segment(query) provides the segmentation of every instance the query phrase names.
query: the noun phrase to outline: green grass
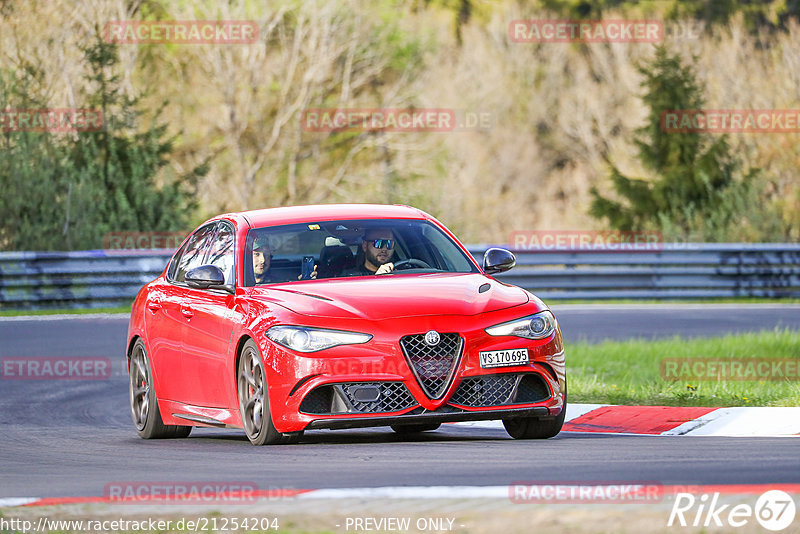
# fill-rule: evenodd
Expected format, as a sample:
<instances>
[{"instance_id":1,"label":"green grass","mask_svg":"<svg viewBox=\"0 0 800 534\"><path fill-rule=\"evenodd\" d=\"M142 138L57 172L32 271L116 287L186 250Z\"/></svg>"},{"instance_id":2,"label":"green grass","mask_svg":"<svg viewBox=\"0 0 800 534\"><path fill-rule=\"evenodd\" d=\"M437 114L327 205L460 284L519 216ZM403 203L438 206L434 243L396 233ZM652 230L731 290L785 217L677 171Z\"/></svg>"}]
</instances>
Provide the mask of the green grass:
<instances>
[{"instance_id":1,"label":"green grass","mask_svg":"<svg viewBox=\"0 0 800 534\"><path fill-rule=\"evenodd\" d=\"M679 337L655 341L632 340L619 342L609 341L598 344L580 343L569 343L566 347L570 402L636 405L735 406L800 406L800 380L723 381L663 379L661 375L660 361L667 358L711 358L724 361L734 358L792 359L800 361L800 331L777 330L712 338L684 339Z\"/></svg>"},{"instance_id":2,"label":"green grass","mask_svg":"<svg viewBox=\"0 0 800 534\"><path fill-rule=\"evenodd\" d=\"M131 309L130 304L124 306L97 308L76 308L54 309L39 310L23 309L0 309L0 317L9 316L49 315L60 314L73 314L77 315L84 314L107 313L130 313Z\"/></svg>"}]
</instances>

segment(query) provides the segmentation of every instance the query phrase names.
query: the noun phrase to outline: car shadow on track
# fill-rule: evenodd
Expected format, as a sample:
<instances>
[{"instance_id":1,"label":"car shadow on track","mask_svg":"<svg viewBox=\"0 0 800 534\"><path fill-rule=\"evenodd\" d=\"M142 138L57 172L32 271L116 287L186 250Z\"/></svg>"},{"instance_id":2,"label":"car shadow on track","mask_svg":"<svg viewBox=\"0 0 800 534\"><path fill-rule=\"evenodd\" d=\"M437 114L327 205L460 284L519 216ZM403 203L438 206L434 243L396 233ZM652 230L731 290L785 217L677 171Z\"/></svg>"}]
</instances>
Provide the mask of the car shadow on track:
<instances>
[{"instance_id":1,"label":"car shadow on track","mask_svg":"<svg viewBox=\"0 0 800 534\"><path fill-rule=\"evenodd\" d=\"M300 442L294 445L323 444L396 443L424 443L464 441L501 440L511 439L501 433L481 434L474 433L467 435L439 431L407 434L398 434L390 430L348 430L328 431L320 430L306 432ZM186 440L191 441L222 441L248 443L247 437L242 434L217 432L195 432Z\"/></svg>"},{"instance_id":2,"label":"car shadow on track","mask_svg":"<svg viewBox=\"0 0 800 534\"><path fill-rule=\"evenodd\" d=\"M419 443L471 442L488 441L514 441L503 429L445 427L438 430L418 433L399 434L385 427L371 429L329 430L317 430L306 432L299 443L293 446L334 444ZM211 443L235 442L245 444L249 443L245 435L234 430L204 429L195 429L187 441ZM606 439L616 437L610 434L563 432L557 436L544 441L550 442L565 439ZM536 442L541 440L520 440L520 443ZM282 445L286 447L293 445Z\"/></svg>"}]
</instances>

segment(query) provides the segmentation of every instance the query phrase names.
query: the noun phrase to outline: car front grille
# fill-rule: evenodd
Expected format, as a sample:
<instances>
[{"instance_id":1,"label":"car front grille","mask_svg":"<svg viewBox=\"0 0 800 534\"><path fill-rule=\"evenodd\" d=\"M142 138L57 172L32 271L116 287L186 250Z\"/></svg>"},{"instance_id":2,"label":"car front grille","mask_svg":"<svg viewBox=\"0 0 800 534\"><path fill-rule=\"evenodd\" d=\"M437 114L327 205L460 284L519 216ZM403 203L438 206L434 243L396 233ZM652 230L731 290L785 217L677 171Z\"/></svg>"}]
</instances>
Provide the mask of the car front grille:
<instances>
[{"instance_id":1,"label":"car front grille","mask_svg":"<svg viewBox=\"0 0 800 534\"><path fill-rule=\"evenodd\" d=\"M304 399L300 406L300 411L307 414L320 415L348 413L371 413L396 412L416 406L417 404L407 387L401 382L356 382L350 383L324 385L313 389Z\"/></svg>"},{"instance_id":2,"label":"car front grille","mask_svg":"<svg viewBox=\"0 0 800 534\"><path fill-rule=\"evenodd\" d=\"M463 339L456 333L440 334L440 342L433 346L425 343L425 334L408 335L403 337L400 342L404 354L423 392L431 399L440 399L445 392L451 380L460 357L463 346Z\"/></svg>"},{"instance_id":3,"label":"car front grille","mask_svg":"<svg viewBox=\"0 0 800 534\"><path fill-rule=\"evenodd\" d=\"M469 407L483 407L542 402L550 397L550 390L541 375L528 373L529 374L500 374L469 377L463 379L449 402L457 405Z\"/></svg>"}]
</instances>

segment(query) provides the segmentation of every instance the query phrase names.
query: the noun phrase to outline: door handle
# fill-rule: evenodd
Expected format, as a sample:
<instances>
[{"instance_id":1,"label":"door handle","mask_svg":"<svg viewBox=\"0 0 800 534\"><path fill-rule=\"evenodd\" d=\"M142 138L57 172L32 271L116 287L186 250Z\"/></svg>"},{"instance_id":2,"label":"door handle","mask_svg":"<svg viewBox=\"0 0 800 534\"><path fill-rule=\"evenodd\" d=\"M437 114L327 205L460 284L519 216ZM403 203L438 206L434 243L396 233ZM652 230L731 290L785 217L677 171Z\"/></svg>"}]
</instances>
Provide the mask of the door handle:
<instances>
[{"instance_id":1,"label":"door handle","mask_svg":"<svg viewBox=\"0 0 800 534\"><path fill-rule=\"evenodd\" d=\"M190 318L193 316L193 311L190 307L181 305L181 312L185 317Z\"/></svg>"},{"instance_id":2,"label":"door handle","mask_svg":"<svg viewBox=\"0 0 800 534\"><path fill-rule=\"evenodd\" d=\"M162 307L161 302L158 300L152 300L147 302L147 307L150 311L155 312L159 311Z\"/></svg>"}]
</instances>

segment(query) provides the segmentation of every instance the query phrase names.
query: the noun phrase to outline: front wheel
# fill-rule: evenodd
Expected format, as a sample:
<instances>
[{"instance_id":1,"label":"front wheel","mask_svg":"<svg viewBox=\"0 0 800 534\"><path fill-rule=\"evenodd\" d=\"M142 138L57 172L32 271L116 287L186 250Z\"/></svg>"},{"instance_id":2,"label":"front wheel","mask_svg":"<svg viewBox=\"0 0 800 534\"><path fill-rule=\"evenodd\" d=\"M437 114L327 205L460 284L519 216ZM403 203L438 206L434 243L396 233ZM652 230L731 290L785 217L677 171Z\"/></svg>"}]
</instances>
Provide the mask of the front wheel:
<instances>
[{"instance_id":1,"label":"front wheel","mask_svg":"<svg viewBox=\"0 0 800 534\"><path fill-rule=\"evenodd\" d=\"M506 430L511 437L515 439L547 439L556 436L562 429L565 419L567 407L567 391L565 382L563 397L563 405L561 413L557 416L552 418L541 419L536 417L525 417L504 419L503 424Z\"/></svg>"},{"instance_id":2,"label":"front wheel","mask_svg":"<svg viewBox=\"0 0 800 534\"><path fill-rule=\"evenodd\" d=\"M238 362L237 378L239 405L243 426L248 438L253 445L265 445L278 444L284 442L284 436L274 428L271 418L265 373L261 357L255 342L248 340L244 345Z\"/></svg>"},{"instance_id":3,"label":"front wheel","mask_svg":"<svg viewBox=\"0 0 800 534\"><path fill-rule=\"evenodd\" d=\"M134 345L129 358L129 398L132 418L139 436L145 439L180 438L188 437L193 427L180 425L165 425L161 417L154 388L150 363L143 341L139 338Z\"/></svg>"}]
</instances>

